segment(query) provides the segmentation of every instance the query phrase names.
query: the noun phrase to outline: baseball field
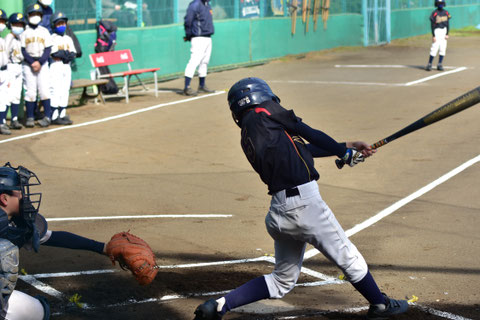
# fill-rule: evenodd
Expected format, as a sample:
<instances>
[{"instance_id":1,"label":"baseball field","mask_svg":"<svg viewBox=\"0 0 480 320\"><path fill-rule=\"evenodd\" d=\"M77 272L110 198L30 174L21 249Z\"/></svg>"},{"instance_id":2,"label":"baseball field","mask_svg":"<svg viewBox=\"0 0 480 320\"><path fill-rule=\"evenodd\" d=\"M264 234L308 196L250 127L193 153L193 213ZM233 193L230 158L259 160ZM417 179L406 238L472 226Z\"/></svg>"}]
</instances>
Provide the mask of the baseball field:
<instances>
[{"instance_id":1,"label":"baseball field","mask_svg":"<svg viewBox=\"0 0 480 320\"><path fill-rule=\"evenodd\" d=\"M338 141L363 140L372 143L393 133L468 91L480 86L480 32L451 34L443 71L424 71L430 45L429 36L394 41L386 46L359 48L341 48L280 59L260 66L213 73L208 76L208 85L218 92L190 98L179 94L183 86L183 79L160 83L160 95L134 95L128 105L121 99L109 99L105 105L91 103L68 110L73 126L25 129L0 137L1 161L24 166L35 172L43 184L38 188L43 194L40 212L49 220L49 229L68 231L100 241L108 241L114 233L127 230L147 241L155 252L160 271L150 286L139 286L129 272L112 265L107 257L84 251L44 247L37 253L21 250L20 266L23 273L16 288L32 295L42 294L50 299L54 319L192 319L196 306L208 298L217 297L249 280L273 270L273 242L265 230L264 219L270 200L267 189L250 166L240 147L240 131L231 118L225 92L239 79L249 76L260 77L268 82L285 108L291 109L308 124L325 132ZM316 159L320 192L366 260L381 290L398 299L418 297L408 312L395 319L480 319L480 104L401 138L379 149L375 155L356 167L338 170L332 158ZM368 303L345 281L337 268L309 245L303 271L296 288L281 300L266 300L234 310L224 319L363 319Z\"/></svg>"}]
</instances>

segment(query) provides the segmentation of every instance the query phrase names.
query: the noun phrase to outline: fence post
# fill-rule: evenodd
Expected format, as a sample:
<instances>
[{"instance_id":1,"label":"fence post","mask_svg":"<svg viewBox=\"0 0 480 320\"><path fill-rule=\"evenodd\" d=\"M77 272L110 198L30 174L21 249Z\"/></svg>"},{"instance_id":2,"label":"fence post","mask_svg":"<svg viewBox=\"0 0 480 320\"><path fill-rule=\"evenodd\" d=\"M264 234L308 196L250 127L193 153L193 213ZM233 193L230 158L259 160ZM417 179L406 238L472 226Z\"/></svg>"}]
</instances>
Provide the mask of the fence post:
<instances>
[{"instance_id":1,"label":"fence post","mask_svg":"<svg viewBox=\"0 0 480 320\"><path fill-rule=\"evenodd\" d=\"M234 0L234 19L238 19L239 18L240 10L240 3L239 5L240 0Z\"/></svg>"},{"instance_id":2,"label":"fence post","mask_svg":"<svg viewBox=\"0 0 480 320\"><path fill-rule=\"evenodd\" d=\"M363 29L364 35L364 45L365 47L368 46L369 26L367 3L367 0L362 0L362 12L364 23L364 27L363 25L364 31Z\"/></svg>"},{"instance_id":3,"label":"fence post","mask_svg":"<svg viewBox=\"0 0 480 320\"><path fill-rule=\"evenodd\" d=\"M175 23L175 24L179 22L179 3L178 5L179 0L173 0L173 23Z\"/></svg>"},{"instance_id":4,"label":"fence post","mask_svg":"<svg viewBox=\"0 0 480 320\"><path fill-rule=\"evenodd\" d=\"M102 19L102 2L101 0L97 0L96 3L96 20L98 21Z\"/></svg>"},{"instance_id":5,"label":"fence post","mask_svg":"<svg viewBox=\"0 0 480 320\"><path fill-rule=\"evenodd\" d=\"M137 0L137 27L143 27L143 0Z\"/></svg>"},{"instance_id":6,"label":"fence post","mask_svg":"<svg viewBox=\"0 0 480 320\"><path fill-rule=\"evenodd\" d=\"M391 41L391 5L389 0L386 0L386 38L387 43L390 43Z\"/></svg>"}]
</instances>

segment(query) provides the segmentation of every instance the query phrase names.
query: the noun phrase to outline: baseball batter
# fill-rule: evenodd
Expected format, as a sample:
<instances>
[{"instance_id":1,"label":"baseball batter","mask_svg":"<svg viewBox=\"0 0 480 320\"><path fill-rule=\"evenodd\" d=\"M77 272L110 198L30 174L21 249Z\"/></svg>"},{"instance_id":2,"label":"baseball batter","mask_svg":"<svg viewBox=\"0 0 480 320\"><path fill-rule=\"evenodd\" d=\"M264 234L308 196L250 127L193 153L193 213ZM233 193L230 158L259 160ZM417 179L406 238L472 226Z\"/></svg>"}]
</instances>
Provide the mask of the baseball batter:
<instances>
[{"instance_id":1,"label":"baseball batter","mask_svg":"<svg viewBox=\"0 0 480 320\"><path fill-rule=\"evenodd\" d=\"M69 125L73 123L66 114L66 110L68 103L71 80L71 69L70 65L76 56L76 50L74 46L72 38L65 34L68 19L64 13L60 12L56 12L52 17L53 32L52 37L52 63L50 64L51 84L53 88L51 101L52 111L52 123L62 125Z\"/></svg>"},{"instance_id":2,"label":"baseball batter","mask_svg":"<svg viewBox=\"0 0 480 320\"><path fill-rule=\"evenodd\" d=\"M11 131L6 123L6 118L8 102L6 98L9 84L9 77L7 69L7 65L8 61L7 51L5 39L0 37L0 97L0 134L10 135ZM6 28L7 14L0 8L0 34Z\"/></svg>"},{"instance_id":3,"label":"baseball batter","mask_svg":"<svg viewBox=\"0 0 480 320\"><path fill-rule=\"evenodd\" d=\"M26 21L24 15L21 13L14 13L9 17L8 26L11 31L6 37L8 61L8 68L7 68L10 78L9 96L11 116L10 128L17 130L22 129L22 125L18 120L18 115L22 92L23 76L22 64L24 59L21 50L21 46L20 35L25 31L26 25Z\"/></svg>"},{"instance_id":4,"label":"baseball batter","mask_svg":"<svg viewBox=\"0 0 480 320\"><path fill-rule=\"evenodd\" d=\"M210 93L215 91L209 89L205 84L207 73L207 69L211 54L212 48L212 41L211 37L214 33L214 28L213 24L212 11L208 0L194 0L189 4L184 21L185 34L184 41L191 41L191 56L185 70L185 77L184 94L190 96L198 95L190 86L190 83L198 66L199 85L198 92Z\"/></svg>"},{"instance_id":5,"label":"baseball batter","mask_svg":"<svg viewBox=\"0 0 480 320\"><path fill-rule=\"evenodd\" d=\"M50 309L47 299L41 296L32 297L15 289L18 276L19 250L22 247L37 252L40 244L50 246L93 251L104 255L106 251L105 243L85 238L69 232L48 230L47 222L39 212L41 193L33 193L33 189L41 183L35 173L23 167L14 168L8 163L0 169L0 309L0 318L15 320L36 320L49 319Z\"/></svg>"},{"instance_id":6,"label":"baseball batter","mask_svg":"<svg viewBox=\"0 0 480 320\"><path fill-rule=\"evenodd\" d=\"M436 0L435 5L437 9L433 11L430 17L432 36L433 36L429 59L426 69L429 72L432 68L432 63L438 52L439 54L439 58L437 66L437 70L442 71L444 70L443 65L443 60L446 54L448 34L449 32L449 20L452 18L448 11L443 9L446 5L445 0Z\"/></svg>"},{"instance_id":7,"label":"baseball batter","mask_svg":"<svg viewBox=\"0 0 480 320\"><path fill-rule=\"evenodd\" d=\"M23 67L25 94L25 101L27 117L26 124L27 127L34 127L34 114L36 106L37 96L37 90L40 97L45 113L45 117L37 122L42 127L48 127L51 122L50 91L50 78L48 61L51 51L51 37L49 31L44 27L39 25L42 19L42 7L37 3L27 7L28 25L26 29L21 35L22 52L24 59Z\"/></svg>"},{"instance_id":8,"label":"baseball batter","mask_svg":"<svg viewBox=\"0 0 480 320\"><path fill-rule=\"evenodd\" d=\"M366 261L354 245L348 238L332 212L320 195L317 182L319 175L314 166L313 157L337 156L346 164L353 167L375 152L364 142L359 141L343 143L339 143L323 132L310 127L297 117L293 111L284 109L280 104L280 100L272 91L266 82L258 78L245 78L234 84L228 92L228 101L234 120L241 129L241 146L249 162L268 188L268 192L272 196L270 208L265 220L268 233L274 239L275 255L275 267L272 273L252 280L216 300L211 299L200 305L195 312L195 319L221 319L224 314L234 308L263 299L281 298L294 288L300 274L306 243L311 244L339 267L352 284L370 303L367 318L372 319L385 319L392 315L406 312L408 308L407 300L394 300L381 292L369 271Z\"/></svg>"}]
</instances>

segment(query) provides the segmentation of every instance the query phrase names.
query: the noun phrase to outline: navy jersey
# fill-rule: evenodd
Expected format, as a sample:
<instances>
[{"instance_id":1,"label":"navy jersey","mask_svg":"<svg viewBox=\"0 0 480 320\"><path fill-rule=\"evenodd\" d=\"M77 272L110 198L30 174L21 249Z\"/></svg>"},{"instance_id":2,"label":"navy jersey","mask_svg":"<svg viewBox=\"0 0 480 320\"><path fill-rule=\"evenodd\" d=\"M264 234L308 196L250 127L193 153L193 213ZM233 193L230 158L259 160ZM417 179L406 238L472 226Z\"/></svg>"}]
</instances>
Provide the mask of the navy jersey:
<instances>
[{"instance_id":1,"label":"navy jersey","mask_svg":"<svg viewBox=\"0 0 480 320\"><path fill-rule=\"evenodd\" d=\"M207 0L193 0L188 6L186 15L184 18L184 23L185 33L187 38L197 37L201 36L206 37L213 35L214 33L212 10Z\"/></svg>"},{"instance_id":2,"label":"navy jersey","mask_svg":"<svg viewBox=\"0 0 480 320\"><path fill-rule=\"evenodd\" d=\"M246 112L242 118L241 142L242 148L248 160L254 169L260 176L263 182L268 185L269 194L300 185L319 178L319 174L314 167L313 157L300 136L287 132L287 128L293 126L293 123L301 121L291 110L287 110L273 101L266 101Z\"/></svg>"},{"instance_id":3,"label":"navy jersey","mask_svg":"<svg viewBox=\"0 0 480 320\"><path fill-rule=\"evenodd\" d=\"M430 17L432 36L433 34L435 37L434 31L435 29L440 28L447 28L447 33L445 34L448 34L449 30L449 20L451 16L447 10L441 10L437 9L432 12L432 13Z\"/></svg>"}]
</instances>

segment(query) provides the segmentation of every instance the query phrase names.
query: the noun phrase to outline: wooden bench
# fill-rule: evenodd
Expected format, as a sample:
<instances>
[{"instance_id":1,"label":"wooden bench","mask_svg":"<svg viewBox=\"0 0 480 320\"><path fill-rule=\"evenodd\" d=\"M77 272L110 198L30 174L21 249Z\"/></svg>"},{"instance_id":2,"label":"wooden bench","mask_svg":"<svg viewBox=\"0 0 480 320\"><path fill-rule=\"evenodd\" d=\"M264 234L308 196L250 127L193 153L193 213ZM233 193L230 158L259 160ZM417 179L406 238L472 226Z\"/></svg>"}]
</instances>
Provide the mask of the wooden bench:
<instances>
[{"instance_id":1,"label":"wooden bench","mask_svg":"<svg viewBox=\"0 0 480 320\"><path fill-rule=\"evenodd\" d=\"M155 97L158 97L158 90L157 75L156 71L160 70L160 68L131 69L130 62L134 61L130 49L126 49L124 50L112 51L100 53L90 54L90 58L92 65L96 70L96 75L97 79L102 79L118 77L124 77L124 89L127 104L129 101L129 84L131 76L136 76L139 81L145 90L148 90L144 84L138 76L139 74L152 72L154 76L154 80L155 90L154 88ZM127 63L128 70L125 71L107 74L101 74L99 68L101 67L114 65Z\"/></svg>"},{"instance_id":2,"label":"wooden bench","mask_svg":"<svg viewBox=\"0 0 480 320\"><path fill-rule=\"evenodd\" d=\"M80 103L83 103L86 99L90 98L94 98L97 100L99 96L104 105L105 101L101 91L98 87L102 85L104 85L109 82L108 81L107 79L98 79L94 80L86 79L78 79L72 81L72 87L70 88L83 88L83 91L80 99ZM89 94L87 91L88 86L89 87L94 87L93 92L93 94Z\"/></svg>"}]
</instances>

